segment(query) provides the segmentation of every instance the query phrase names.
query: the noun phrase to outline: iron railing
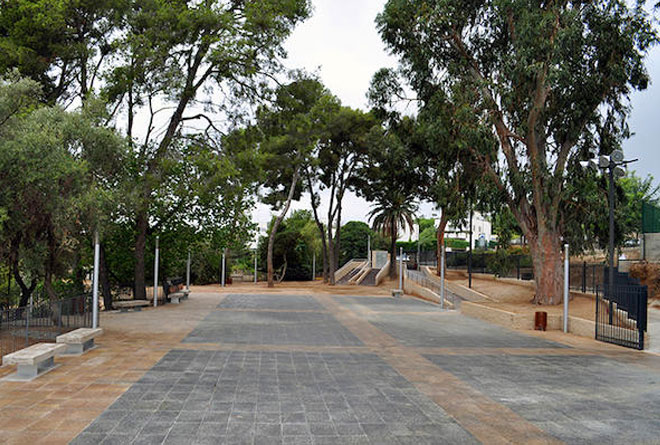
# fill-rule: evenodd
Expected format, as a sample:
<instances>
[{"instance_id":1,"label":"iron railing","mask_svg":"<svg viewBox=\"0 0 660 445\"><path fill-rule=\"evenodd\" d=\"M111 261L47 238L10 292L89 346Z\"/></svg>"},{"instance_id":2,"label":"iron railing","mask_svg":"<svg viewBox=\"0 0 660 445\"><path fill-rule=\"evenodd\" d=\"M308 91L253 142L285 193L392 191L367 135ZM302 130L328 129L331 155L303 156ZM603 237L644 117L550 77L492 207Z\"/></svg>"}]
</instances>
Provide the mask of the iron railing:
<instances>
[{"instance_id":1,"label":"iron railing","mask_svg":"<svg viewBox=\"0 0 660 445\"><path fill-rule=\"evenodd\" d=\"M647 313L648 293L647 286L637 285L618 285L612 287L611 292L608 285L596 286L596 310L595 339L640 350L644 350L644 333L647 328Z\"/></svg>"},{"instance_id":2,"label":"iron railing","mask_svg":"<svg viewBox=\"0 0 660 445\"><path fill-rule=\"evenodd\" d=\"M84 294L76 296L58 300L40 302L26 306L0 311L0 355L3 356L36 343L52 341L59 335L81 327L92 327L92 312L91 295Z\"/></svg>"},{"instance_id":3,"label":"iron railing","mask_svg":"<svg viewBox=\"0 0 660 445\"><path fill-rule=\"evenodd\" d=\"M408 269L406 272L405 278L423 287L432 291L438 295L441 295L442 289L442 285L439 280L437 280L430 278L424 273L419 271ZM445 285L445 293L444 291L445 300L451 302L456 308L456 301L457 297L452 293L447 290Z\"/></svg>"}]
</instances>

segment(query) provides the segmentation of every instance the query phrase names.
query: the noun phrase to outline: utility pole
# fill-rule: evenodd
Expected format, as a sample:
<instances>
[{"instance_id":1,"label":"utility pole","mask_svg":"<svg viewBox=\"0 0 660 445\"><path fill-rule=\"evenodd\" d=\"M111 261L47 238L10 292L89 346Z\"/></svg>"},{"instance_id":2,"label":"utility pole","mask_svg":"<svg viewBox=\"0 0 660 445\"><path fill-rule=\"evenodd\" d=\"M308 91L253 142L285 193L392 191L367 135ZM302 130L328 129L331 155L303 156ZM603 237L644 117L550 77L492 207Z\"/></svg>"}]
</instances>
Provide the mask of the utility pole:
<instances>
[{"instance_id":1,"label":"utility pole","mask_svg":"<svg viewBox=\"0 0 660 445\"><path fill-rule=\"evenodd\" d=\"M222 287L225 287L226 281L226 269L225 271L226 263L226 247L223 251L222 258L221 283Z\"/></svg>"},{"instance_id":2,"label":"utility pole","mask_svg":"<svg viewBox=\"0 0 660 445\"><path fill-rule=\"evenodd\" d=\"M568 333L568 320L569 298L570 297L569 290L569 275L570 271L569 256L569 244L565 244L564 247L565 247L564 280L564 304L563 311L564 309L563 324L563 329L564 333Z\"/></svg>"},{"instance_id":3,"label":"utility pole","mask_svg":"<svg viewBox=\"0 0 660 445\"><path fill-rule=\"evenodd\" d=\"M444 309L445 305L445 247L444 242L441 248L441 261L440 265L441 269L441 309Z\"/></svg>"},{"instance_id":4,"label":"utility pole","mask_svg":"<svg viewBox=\"0 0 660 445\"><path fill-rule=\"evenodd\" d=\"M189 248L188 250L188 255L186 273L186 288L189 292L190 288L190 279L191 259L191 252Z\"/></svg>"},{"instance_id":5,"label":"utility pole","mask_svg":"<svg viewBox=\"0 0 660 445\"><path fill-rule=\"evenodd\" d=\"M92 305L92 328L98 328L98 311L99 295L98 291L99 285L99 276L100 254L100 246L98 228L95 232L94 245L94 265L92 285L93 287L92 293L93 297Z\"/></svg>"},{"instance_id":6,"label":"utility pole","mask_svg":"<svg viewBox=\"0 0 660 445\"><path fill-rule=\"evenodd\" d=\"M615 242L614 219L615 197L615 178L625 176L625 171L621 166L635 162L639 159L628 160L624 160L624 153L620 150L614 150L609 156L603 155L599 156L598 159L592 159L588 161L580 161L582 167L596 170L608 170L608 176L609 182L608 186L609 214L609 233L608 272L608 285L606 294L609 301L609 323L612 324L613 318L613 300L612 296L614 292L614 248Z\"/></svg>"},{"instance_id":7,"label":"utility pole","mask_svg":"<svg viewBox=\"0 0 660 445\"><path fill-rule=\"evenodd\" d=\"M371 250L370 239L370 235L368 235L367 252L367 258L368 266L371 266Z\"/></svg>"},{"instance_id":8,"label":"utility pole","mask_svg":"<svg viewBox=\"0 0 660 445\"><path fill-rule=\"evenodd\" d=\"M472 201L470 201L470 206L469 229L469 245L468 264L468 268L469 288L473 287L472 286L472 248L473 236L472 232L473 222L473 212Z\"/></svg>"},{"instance_id":9,"label":"utility pole","mask_svg":"<svg viewBox=\"0 0 660 445\"><path fill-rule=\"evenodd\" d=\"M153 291L154 301L154 307L157 307L158 303L158 283L159 261L159 238L157 235L156 240L155 252L154 271L154 287Z\"/></svg>"},{"instance_id":10,"label":"utility pole","mask_svg":"<svg viewBox=\"0 0 660 445\"><path fill-rule=\"evenodd\" d=\"M399 264L399 288L402 292L403 290L403 249L404 248L400 247Z\"/></svg>"}]
</instances>

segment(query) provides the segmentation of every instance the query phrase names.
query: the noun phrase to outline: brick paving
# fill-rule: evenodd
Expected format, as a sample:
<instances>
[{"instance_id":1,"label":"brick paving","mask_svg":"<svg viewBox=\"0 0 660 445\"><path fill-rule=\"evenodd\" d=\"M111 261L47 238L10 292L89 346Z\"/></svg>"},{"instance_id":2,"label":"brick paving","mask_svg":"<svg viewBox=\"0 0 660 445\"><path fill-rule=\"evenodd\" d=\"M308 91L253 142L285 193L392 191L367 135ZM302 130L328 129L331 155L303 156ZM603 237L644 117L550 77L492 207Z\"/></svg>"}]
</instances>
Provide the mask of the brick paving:
<instances>
[{"instance_id":1,"label":"brick paving","mask_svg":"<svg viewBox=\"0 0 660 445\"><path fill-rule=\"evenodd\" d=\"M58 359L62 366L31 383L0 382L0 443L214 443L328 443L332 444L445 443L659 443L660 381L660 357L554 332L519 333L479 322L414 299L397 300L381 296L351 296L348 289L341 295L289 288L279 294L246 289L243 294L220 294L201 288L184 303L128 314L103 314L102 323L106 332L98 341L99 347L83 356ZM0 367L0 377L12 370Z\"/></svg>"}]
</instances>

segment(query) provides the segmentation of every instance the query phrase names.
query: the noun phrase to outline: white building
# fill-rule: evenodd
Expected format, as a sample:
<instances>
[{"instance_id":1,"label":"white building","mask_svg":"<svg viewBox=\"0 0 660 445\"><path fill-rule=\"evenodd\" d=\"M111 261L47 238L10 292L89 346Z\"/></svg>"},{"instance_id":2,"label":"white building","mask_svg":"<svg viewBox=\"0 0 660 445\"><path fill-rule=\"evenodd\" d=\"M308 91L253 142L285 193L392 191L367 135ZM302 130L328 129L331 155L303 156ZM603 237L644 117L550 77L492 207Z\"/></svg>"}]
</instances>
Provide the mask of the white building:
<instances>
[{"instance_id":1,"label":"white building","mask_svg":"<svg viewBox=\"0 0 660 445\"><path fill-rule=\"evenodd\" d=\"M492 225L490 221L476 210L473 214L472 226L473 248L481 246L487 246L490 241L496 241L497 237L492 232ZM465 226L458 226L448 223L445 232L445 238L454 238L469 241L469 217L467 217ZM414 241L419 239L419 226L415 223L413 233L407 230L400 235L399 241ZM435 219L435 227L439 225L440 219L436 213L431 216Z\"/></svg>"},{"instance_id":2,"label":"white building","mask_svg":"<svg viewBox=\"0 0 660 445\"><path fill-rule=\"evenodd\" d=\"M492 233L492 225L490 221L480 213L475 211L473 214L472 225L473 248L480 246L487 246L490 241L495 241L496 237ZM447 226L445 233L445 237L461 239L468 241L470 236L469 231L469 217L468 217L464 226L461 225L455 226L450 223ZM436 226L439 222L439 219L436 219Z\"/></svg>"}]
</instances>

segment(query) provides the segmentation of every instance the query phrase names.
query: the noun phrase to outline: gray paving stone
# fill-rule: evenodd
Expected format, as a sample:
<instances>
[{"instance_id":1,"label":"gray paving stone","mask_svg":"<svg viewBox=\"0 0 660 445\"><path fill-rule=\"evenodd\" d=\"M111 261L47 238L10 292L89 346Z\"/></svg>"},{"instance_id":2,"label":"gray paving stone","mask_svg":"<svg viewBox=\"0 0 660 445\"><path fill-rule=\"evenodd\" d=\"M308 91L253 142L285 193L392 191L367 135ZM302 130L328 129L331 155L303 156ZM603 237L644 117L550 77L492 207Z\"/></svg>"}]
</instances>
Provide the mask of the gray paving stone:
<instances>
[{"instance_id":1,"label":"gray paving stone","mask_svg":"<svg viewBox=\"0 0 660 445\"><path fill-rule=\"evenodd\" d=\"M618 443L641 443L658 442L660 435L660 422L657 417L660 412L660 370L655 371L633 365L625 365L615 360L596 356L520 356L485 355L481 356L426 356L434 363L455 375L549 433L568 443L611 443L615 436Z\"/></svg>"},{"instance_id":2,"label":"gray paving stone","mask_svg":"<svg viewBox=\"0 0 660 445\"><path fill-rule=\"evenodd\" d=\"M224 443L265 443L269 437L276 443L365 443L379 443L384 436L395 438L394 432L406 431L407 414L411 416L425 416L426 412L433 412L434 418L425 417L425 422L441 427L454 422L445 412L423 395L379 357L373 354L291 352L198 351L172 350L126 392L131 397L138 393L154 399L160 393L165 398L160 407L172 406L166 403L171 398L183 403L180 410L139 410L122 417L116 409L109 409L91 425L113 424L112 434L134 434L136 443L177 443L184 438L189 443L209 443L213 437ZM218 381L226 383L209 388L180 378L192 373L191 368L200 373L215 373ZM268 381L271 391L262 394L258 391L259 381ZM157 383L154 375L175 383L166 387ZM380 413L388 413L391 423L386 425ZM363 424L371 422L378 423L371 430ZM78 437L86 439L92 431L87 430Z\"/></svg>"},{"instance_id":3,"label":"gray paving stone","mask_svg":"<svg viewBox=\"0 0 660 445\"><path fill-rule=\"evenodd\" d=\"M428 302L412 297L396 298L364 296L338 296L333 298L344 306L351 309L358 309L361 305L373 311L380 312L442 312L439 305Z\"/></svg>"},{"instance_id":4,"label":"gray paving stone","mask_svg":"<svg viewBox=\"0 0 660 445\"><path fill-rule=\"evenodd\" d=\"M369 322L396 339L403 345L417 347L488 348L569 348L564 345L512 331L508 329L457 314L446 313L438 317L428 317L402 313L398 314L379 313L369 316Z\"/></svg>"},{"instance_id":5,"label":"gray paving stone","mask_svg":"<svg viewBox=\"0 0 660 445\"><path fill-rule=\"evenodd\" d=\"M263 295L241 294L230 294L216 307L224 309L260 309L283 310L301 310L322 311L325 309L315 299L309 296L299 295L283 295L275 294Z\"/></svg>"},{"instance_id":6,"label":"gray paving stone","mask_svg":"<svg viewBox=\"0 0 660 445\"><path fill-rule=\"evenodd\" d=\"M216 311L209 314L182 342L187 343L225 343L267 345L290 345L295 344L308 345L361 346L362 342L328 313L313 312L309 313L263 312L230 312Z\"/></svg>"}]
</instances>

